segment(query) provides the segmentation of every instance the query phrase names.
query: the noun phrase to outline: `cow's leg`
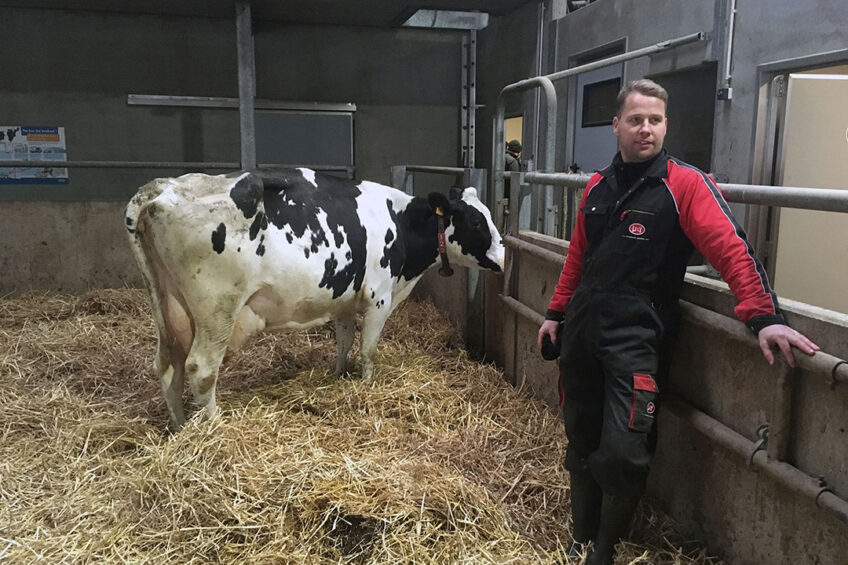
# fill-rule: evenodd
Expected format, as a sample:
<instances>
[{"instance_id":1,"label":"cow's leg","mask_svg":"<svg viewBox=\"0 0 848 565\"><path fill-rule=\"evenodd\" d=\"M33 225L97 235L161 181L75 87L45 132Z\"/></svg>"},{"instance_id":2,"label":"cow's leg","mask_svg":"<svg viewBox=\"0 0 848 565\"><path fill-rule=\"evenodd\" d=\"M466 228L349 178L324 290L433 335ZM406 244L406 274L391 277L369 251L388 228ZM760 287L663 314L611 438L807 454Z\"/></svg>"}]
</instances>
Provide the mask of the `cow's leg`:
<instances>
[{"instance_id":1,"label":"cow's leg","mask_svg":"<svg viewBox=\"0 0 848 565\"><path fill-rule=\"evenodd\" d=\"M156 364L156 371L159 376L163 394L169 413L170 424L173 431L178 431L184 423L185 419L182 394L184 386L185 355L176 348L165 346L160 341Z\"/></svg>"},{"instance_id":2,"label":"cow's leg","mask_svg":"<svg viewBox=\"0 0 848 565\"><path fill-rule=\"evenodd\" d=\"M157 352L154 362L154 370L159 380L168 411L171 431L176 432L181 428L185 421L183 400L185 357L185 342L191 340L190 329L188 334L179 332L182 326L174 324L175 320L187 319L185 311L169 296L161 301L153 300L153 311L157 334ZM177 318L169 317L169 313L178 313L183 317ZM166 304L165 310L161 312L159 304ZM184 325L190 327L187 321Z\"/></svg>"},{"instance_id":3,"label":"cow's leg","mask_svg":"<svg viewBox=\"0 0 848 565\"><path fill-rule=\"evenodd\" d=\"M337 359L335 369L336 376L343 374L346 369L348 353L354 341L355 323L355 315L353 313L340 315L335 320L335 329L337 348Z\"/></svg>"},{"instance_id":4,"label":"cow's leg","mask_svg":"<svg viewBox=\"0 0 848 565\"><path fill-rule=\"evenodd\" d=\"M202 408L205 408L207 417L212 418L216 417L216 404L215 395L218 370L226 352L226 343L229 338L229 332L225 333L228 338L224 340L213 338L206 328L198 331L195 337L185 363L185 370L195 403Z\"/></svg>"},{"instance_id":5,"label":"cow's leg","mask_svg":"<svg viewBox=\"0 0 848 565\"><path fill-rule=\"evenodd\" d=\"M387 304L380 308L372 307L365 311L361 333L361 351L362 373L363 378L368 379L372 377L374 372L374 357L376 353L376 346L386 320L387 319L391 309Z\"/></svg>"}]
</instances>

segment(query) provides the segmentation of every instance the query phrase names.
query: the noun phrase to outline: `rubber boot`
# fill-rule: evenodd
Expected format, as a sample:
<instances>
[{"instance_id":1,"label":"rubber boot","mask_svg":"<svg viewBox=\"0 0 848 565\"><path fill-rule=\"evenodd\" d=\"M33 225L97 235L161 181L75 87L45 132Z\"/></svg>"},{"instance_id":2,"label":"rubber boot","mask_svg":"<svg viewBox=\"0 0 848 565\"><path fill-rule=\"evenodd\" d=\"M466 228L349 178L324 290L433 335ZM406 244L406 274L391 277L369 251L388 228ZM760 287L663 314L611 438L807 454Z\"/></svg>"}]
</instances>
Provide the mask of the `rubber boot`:
<instances>
[{"instance_id":1,"label":"rubber boot","mask_svg":"<svg viewBox=\"0 0 848 565\"><path fill-rule=\"evenodd\" d=\"M576 557L582 555L583 547L596 538L601 517L602 500L603 492L588 470L584 472L570 472L571 506L573 525L573 543L567 555Z\"/></svg>"},{"instance_id":2,"label":"rubber boot","mask_svg":"<svg viewBox=\"0 0 848 565\"><path fill-rule=\"evenodd\" d=\"M615 547L619 540L627 534L629 528L639 500L639 496L621 497L604 494L599 527L593 550L586 561L587 565L614 565Z\"/></svg>"}]
</instances>

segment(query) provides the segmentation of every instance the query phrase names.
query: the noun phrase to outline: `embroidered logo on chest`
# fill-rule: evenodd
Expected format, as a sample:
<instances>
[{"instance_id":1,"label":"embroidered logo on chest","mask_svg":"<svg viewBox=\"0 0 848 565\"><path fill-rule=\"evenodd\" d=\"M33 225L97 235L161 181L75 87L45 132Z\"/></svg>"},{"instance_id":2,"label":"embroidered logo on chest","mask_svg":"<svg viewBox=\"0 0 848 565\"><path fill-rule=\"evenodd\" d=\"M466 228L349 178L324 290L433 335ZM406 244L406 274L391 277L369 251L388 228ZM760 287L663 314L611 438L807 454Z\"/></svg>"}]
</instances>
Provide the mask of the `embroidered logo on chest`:
<instances>
[{"instance_id":1,"label":"embroidered logo on chest","mask_svg":"<svg viewBox=\"0 0 848 565\"><path fill-rule=\"evenodd\" d=\"M638 236L644 235L646 230L645 226L639 223L633 223L628 227L628 231L632 234Z\"/></svg>"}]
</instances>

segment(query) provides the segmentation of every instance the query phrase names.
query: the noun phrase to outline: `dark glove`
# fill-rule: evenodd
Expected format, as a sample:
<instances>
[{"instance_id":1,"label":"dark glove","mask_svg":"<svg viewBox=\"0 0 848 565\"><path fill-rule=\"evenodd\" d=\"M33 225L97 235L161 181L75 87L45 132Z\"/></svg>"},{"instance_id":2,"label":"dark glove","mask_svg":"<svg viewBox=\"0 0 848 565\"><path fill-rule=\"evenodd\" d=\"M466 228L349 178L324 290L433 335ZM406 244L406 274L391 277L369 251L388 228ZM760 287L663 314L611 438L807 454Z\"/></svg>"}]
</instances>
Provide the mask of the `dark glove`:
<instances>
[{"instance_id":1,"label":"dark glove","mask_svg":"<svg viewBox=\"0 0 848 565\"><path fill-rule=\"evenodd\" d=\"M558 326L556 333L556 343L553 343L548 333L543 337L541 349L541 355L544 360L549 361L555 360L559 358L561 349L561 341L563 324L561 322Z\"/></svg>"}]
</instances>

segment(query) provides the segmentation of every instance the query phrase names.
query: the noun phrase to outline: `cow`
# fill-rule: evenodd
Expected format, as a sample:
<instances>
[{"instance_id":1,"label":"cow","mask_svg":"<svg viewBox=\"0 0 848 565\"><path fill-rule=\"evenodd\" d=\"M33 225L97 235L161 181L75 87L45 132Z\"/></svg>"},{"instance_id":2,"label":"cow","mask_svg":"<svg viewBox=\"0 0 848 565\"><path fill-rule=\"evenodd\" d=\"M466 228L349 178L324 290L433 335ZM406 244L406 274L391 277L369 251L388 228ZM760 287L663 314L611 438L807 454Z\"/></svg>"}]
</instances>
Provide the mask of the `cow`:
<instances>
[{"instance_id":1,"label":"cow","mask_svg":"<svg viewBox=\"0 0 848 565\"><path fill-rule=\"evenodd\" d=\"M345 371L357 313L363 313L361 332L361 370L363 378L372 378L377 341L388 315L406 298L427 269L441 262L441 273L451 273L451 264L499 272L503 269L504 247L490 215L474 188L452 189L449 197L436 192L420 198L370 181L357 182L302 168L271 173L251 171L216 176L194 173L174 178L158 178L140 187L126 208L126 224L130 242L149 292L159 341L153 368L160 380L173 429L179 429L185 421L182 399L183 382L186 376L196 404L211 418L216 414L215 390L218 371L227 351L237 349L255 333L309 328L334 320L338 352L335 368L337 375Z\"/></svg>"}]
</instances>

